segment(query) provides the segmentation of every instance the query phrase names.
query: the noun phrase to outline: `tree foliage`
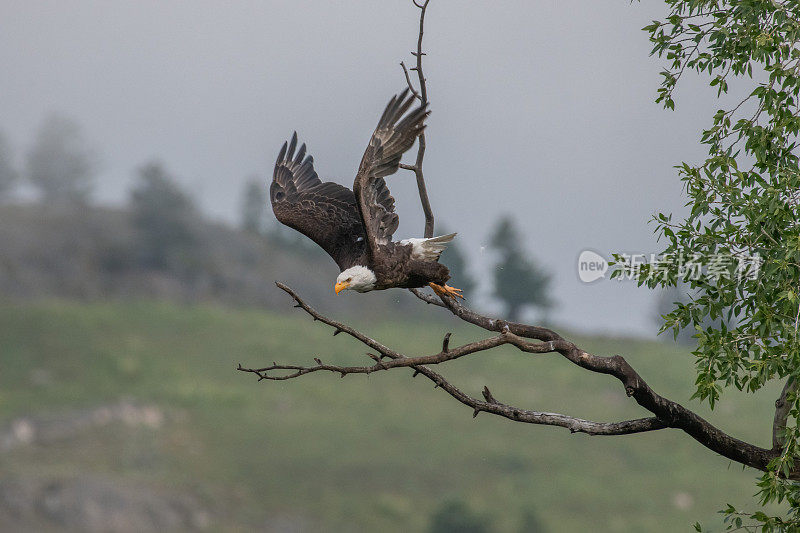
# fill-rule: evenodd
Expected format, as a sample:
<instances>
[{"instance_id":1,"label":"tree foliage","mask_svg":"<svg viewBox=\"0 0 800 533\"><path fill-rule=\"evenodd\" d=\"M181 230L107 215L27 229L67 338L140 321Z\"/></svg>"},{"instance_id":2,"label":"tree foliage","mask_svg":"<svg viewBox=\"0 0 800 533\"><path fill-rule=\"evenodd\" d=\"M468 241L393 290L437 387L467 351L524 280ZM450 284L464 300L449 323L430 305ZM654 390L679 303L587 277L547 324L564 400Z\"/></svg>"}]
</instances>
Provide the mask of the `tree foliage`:
<instances>
[{"instance_id":1,"label":"tree foliage","mask_svg":"<svg viewBox=\"0 0 800 533\"><path fill-rule=\"evenodd\" d=\"M664 317L672 312L676 306L690 304L694 296L694 294L688 286L680 280L677 285L664 287L657 293L654 316L655 322L659 328L663 325ZM696 337L697 330L693 328L683 328L678 331L674 338L678 342L685 345L694 345L696 342ZM707 315L702 321L701 329L705 330L710 327L720 327L721 323L721 318L713 319ZM728 321L727 326L733 323ZM727 313L727 308L723 313Z\"/></svg>"},{"instance_id":2,"label":"tree foliage","mask_svg":"<svg viewBox=\"0 0 800 533\"><path fill-rule=\"evenodd\" d=\"M524 252L521 246L521 239L512 219L505 216L499 220L490 239L491 245L498 253L499 257L494 269L494 295L505 304L508 320L517 321L525 306L532 306L545 310L549 309L553 305L549 294L550 282L550 276L539 268Z\"/></svg>"},{"instance_id":3,"label":"tree foliage","mask_svg":"<svg viewBox=\"0 0 800 533\"><path fill-rule=\"evenodd\" d=\"M800 128L800 48L800 3L772 0L717 1L697 0L666 0L670 15L645 27L653 44L652 53L668 61L656 99L666 108L675 109L675 89L686 72L693 71L707 78L721 103L699 141L708 148L708 156L702 162L683 162L677 168L688 198L689 215L678 221L669 214L655 214L656 232L666 245L661 256L670 258L665 269L645 266L639 274L639 283L654 287L687 283L695 297L678 305L664 316L663 330L692 330L696 335L696 397L715 407L727 387L754 392L773 380L795 380L800 377L800 297L800 170L797 153L797 139ZM782 450L758 483L760 503L789 502L789 513L783 517L769 517L763 512L743 513L731 507L723 511L730 528L749 527L768 531L800 528L800 487L785 478L796 465L800 447L800 430L797 425L800 403L795 386L787 387L790 420L777 444ZM688 257L702 265L703 275L695 277L685 266ZM750 264L744 273L741 268L743 261ZM744 93L733 100L730 93Z\"/></svg>"},{"instance_id":4,"label":"tree foliage","mask_svg":"<svg viewBox=\"0 0 800 533\"><path fill-rule=\"evenodd\" d=\"M95 169L95 163L92 155L84 143L79 125L72 119L55 114L47 117L41 125L31 148L27 155L27 178L41 192L43 200L48 203L85 203L91 194Z\"/></svg>"}]
</instances>

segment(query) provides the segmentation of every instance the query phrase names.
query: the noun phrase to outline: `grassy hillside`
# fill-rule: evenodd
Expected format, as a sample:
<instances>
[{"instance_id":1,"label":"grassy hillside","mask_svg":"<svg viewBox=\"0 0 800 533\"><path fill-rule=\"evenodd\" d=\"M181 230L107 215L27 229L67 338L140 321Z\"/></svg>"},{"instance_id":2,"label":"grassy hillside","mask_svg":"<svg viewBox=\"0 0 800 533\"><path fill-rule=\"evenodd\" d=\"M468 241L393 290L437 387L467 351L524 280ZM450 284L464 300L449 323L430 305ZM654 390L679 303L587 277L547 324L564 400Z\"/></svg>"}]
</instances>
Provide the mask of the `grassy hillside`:
<instances>
[{"instance_id":1,"label":"grassy hillside","mask_svg":"<svg viewBox=\"0 0 800 533\"><path fill-rule=\"evenodd\" d=\"M61 480L88 477L117 485L191 496L207 511L211 530L233 530L255 526L274 531L425 531L432 515L448 501L460 501L488 520L495 532L517 532L533 515L551 531L687 531L695 520L713 524L723 503L748 504L756 474L731 465L679 432L670 430L625 437L588 437L553 428L516 424L484 414L478 417L427 382L405 370L362 376L311 375L289 382L260 382L235 370L236 364L257 365L274 361L309 361L315 356L335 362L367 363L363 348L294 310L280 313L236 311L215 307L188 308L162 304L95 304L43 303L0 307L0 429L25 416L47 420L121 400L156 406L163 415L162 424L130 424L114 421L0 451L0 466L6 479ZM474 395L486 384L499 400L606 421L644 415L613 380L583 372L555 355L530 356L506 348L448 365L447 376ZM580 339L586 348L604 354L623 353L657 391L687 403L693 381L690 357L678 349L660 344L611 339ZM419 322L358 324L379 340L413 355L438 351L444 331L454 331L451 345L482 336L482 331L446 322L438 309L422 307ZM721 427L754 442L768 445L774 388L757 396L729 395L710 418Z\"/></svg>"}]
</instances>

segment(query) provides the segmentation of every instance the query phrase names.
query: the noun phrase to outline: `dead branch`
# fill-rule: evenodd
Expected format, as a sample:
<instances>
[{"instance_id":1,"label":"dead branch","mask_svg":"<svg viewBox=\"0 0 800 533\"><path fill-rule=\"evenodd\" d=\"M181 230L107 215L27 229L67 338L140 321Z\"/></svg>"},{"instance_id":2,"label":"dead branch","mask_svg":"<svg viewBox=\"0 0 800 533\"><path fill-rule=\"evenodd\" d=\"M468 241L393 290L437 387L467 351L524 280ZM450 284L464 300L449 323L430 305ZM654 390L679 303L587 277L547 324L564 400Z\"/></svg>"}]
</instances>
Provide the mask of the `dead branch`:
<instances>
[{"instance_id":1,"label":"dead branch","mask_svg":"<svg viewBox=\"0 0 800 533\"><path fill-rule=\"evenodd\" d=\"M506 331L518 337L556 343L556 351L571 362L587 370L613 376L622 383L628 396L633 397L638 404L652 413L669 427L680 429L708 448L732 460L763 471L771 459L775 457L775 451L759 447L731 437L714 426L695 413L682 406L655 393L622 356L604 357L593 355L565 340L556 332L546 328L496 319L484 316L449 298L443 298L440 302L459 318L489 331L501 332ZM418 291L416 295L427 302L433 298ZM526 352L526 345L524 341L515 345Z\"/></svg>"},{"instance_id":2,"label":"dead branch","mask_svg":"<svg viewBox=\"0 0 800 533\"><path fill-rule=\"evenodd\" d=\"M275 363L261 368L245 368L240 365L238 370L256 374L260 380L286 380L321 371L339 374L343 377L350 374L368 374L400 368L412 368L415 375L422 374L457 400L473 409L473 416L485 412L520 422L565 427L571 431L597 435L621 435L668 428L680 429L706 447L733 461L764 471L770 461L779 454L780 450L762 448L730 436L687 408L656 393L627 362L621 355L601 356L588 353L549 329L487 317L448 299L440 302L457 316L482 328L500 334L454 348L449 346L449 336L438 354L409 357L346 325L324 316L311 307L290 288L277 282L279 287L292 297L296 307L301 308L315 320L334 328L334 334L346 333L379 354L368 354L376 363L368 366L343 366L326 364L316 357L315 365L307 366ZM612 376L624 386L626 394L654 416L620 422L604 423L590 421L562 414L532 411L498 402L486 387L483 392L484 400L472 397L458 389L440 374L430 369L428 365L437 365L459 358L485 352L507 343L525 352L537 354L556 353L583 369ZM792 478L800 477L799 471Z\"/></svg>"},{"instance_id":3,"label":"dead branch","mask_svg":"<svg viewBox=\"0 0 800 533\"><path fill-rule=\"evenodd\" d=\"M410 76L409 71L404 62L400 63L407 84L410 90L424 108L428 103L426 80L423 71L422 59L425 54L422 50L422 46L424 31L424 21L427 8L430 0L426 0L421 4L413 2L416 7L420 9L419 28L416 52L412 52L416 59L416 66L411 69L417 73L419 89L415 88ZM426 147L426 141L424 132L418 137L418 149L414 165L401 164L400 168L413 171L415 175L420 199L425 218L424 237L429 238L434 236L434 217L427 192L422 168Z\"/></svg>"},{"instance_id":4,"label":"dead branch","mask_svg":"<svg viewBox=\"0 0 800 533\"><path fill-rule=\"evenodd\" d=\"M307 366L275 363L261 368L246 368L240 364L236 370L256 374L259 380L279 381L293 379L315 372L328 372L338 374L342 377L351 374L367 374L399 368L410 368L414 370L414 377L420 373L454 398L473 409L473 417L482 412L498 415L517 422L564 427L575 433L584 433L592 435L622 435L656 430L668 427L655 417L607 423L590 421L561 414L528 410L498 402L485 386L483 392L485 401L467 395L438 373L425 366L438 364L469 355L489 350L505 344L511 344L529 353L546 353L555 351L561 345L555 342L531 343L509 332L453 348L448 347L449 334L444 338L442 351L436 354L416 357L408 357L388 348L379 342L344 324L324 316L310 306L287 285L276 283L278 287L291 296L295 302L295 307L301 308L315 320L334 328L334 335L343 332L376 351L381 355L367 354L375 363L367 366L346 366L326 364L319 358L314 358L315 365Z\"/></svg>"}]
</instances>

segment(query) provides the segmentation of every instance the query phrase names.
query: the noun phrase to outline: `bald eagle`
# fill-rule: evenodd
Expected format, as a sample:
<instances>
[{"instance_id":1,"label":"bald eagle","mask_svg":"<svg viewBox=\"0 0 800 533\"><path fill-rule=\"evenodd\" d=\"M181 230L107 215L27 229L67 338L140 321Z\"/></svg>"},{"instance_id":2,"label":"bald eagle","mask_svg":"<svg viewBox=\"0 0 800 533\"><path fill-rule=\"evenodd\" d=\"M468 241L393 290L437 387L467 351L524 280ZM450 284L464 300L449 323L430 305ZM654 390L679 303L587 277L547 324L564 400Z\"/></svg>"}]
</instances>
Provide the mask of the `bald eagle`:
<instances>
[{"instance_id":1,"label":"bald eagle","mask_svg":"<svg viewBox=\"0 0 800 533\"><path fill-rule=\"evenodd\" d=\"M352 190L333 182L322 182L314 169L312 156L306 154L305 143L297 151L297 133L281 148L274 169L270 198L274 213L279 222L304 234L325 250L341 269L333 288L337 294L343 290L363 292L393 288L417 288L429 285L439 296L462 297L461 290L445 285L450 277L448 269L437 261L447 245L455 237L456 233L430 238L416 238L393 242L392 237L400 221L394 210L394 201L383 178L398 171L402 154L410 149L425 127L424 122L429 113L424 105L408 112L415 98L407 89L389 101L370 140L359 167Z\"/></svg>"}]
</instances>

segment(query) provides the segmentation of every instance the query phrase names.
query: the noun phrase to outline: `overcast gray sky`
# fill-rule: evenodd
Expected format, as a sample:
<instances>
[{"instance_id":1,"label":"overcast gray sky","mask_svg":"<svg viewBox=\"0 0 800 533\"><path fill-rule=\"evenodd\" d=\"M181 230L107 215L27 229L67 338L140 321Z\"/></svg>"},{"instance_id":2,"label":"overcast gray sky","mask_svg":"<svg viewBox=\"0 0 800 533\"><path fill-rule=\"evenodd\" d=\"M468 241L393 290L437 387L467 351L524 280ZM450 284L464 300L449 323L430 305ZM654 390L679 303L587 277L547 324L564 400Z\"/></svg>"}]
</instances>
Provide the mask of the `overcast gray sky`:
<instances>
[{"instance_id":1,"label":"overcast gray sky","mask_svg":"<svg viewBox=\"0 0 800 533\"><path fill-rule=\"evenodd\" d=\"M711 90L693 79L679 92L676 112L663 111L654 101L661 61L650 57L647 35L639 29L665 13L664 2L550 0L493 2L431 0L426 27L426 71L432 111L429 121L426 177L437 220L455 232L474 263L475 274L488 280L486 238L496 217L510 212L524 230L525 246L554 274L555 321L573 328L599 332L653 335L654 294L631 283L600 281L588 286L577 279L576 260L581 250L658 252L649 218L655 210L675 211L684 203L674 164L703 156L696 140L716 108ZM417 11L408 0L315 1L105 0L0 1L0 126L21 159L40 121L52 110L77 118L102 161L97 198L103 202L122 203L131 185L134 169L149 158L160 157L212 217L234 222L244 178L255 173L267 179L281 143L296 129L313 154L319 175L350 185L366 142L388 98L405 86L398 62L408 60L416 39ZM402 172L388 179L402 220L396 237L421 236L423 222L411 173ZM338 273L331 261L331 280Z\"/></svg>"}]
</instances>

